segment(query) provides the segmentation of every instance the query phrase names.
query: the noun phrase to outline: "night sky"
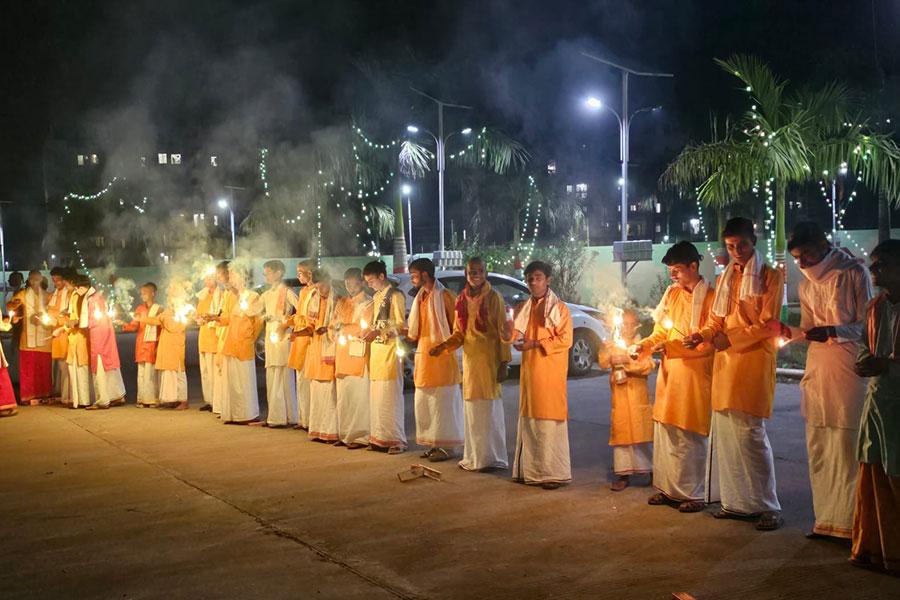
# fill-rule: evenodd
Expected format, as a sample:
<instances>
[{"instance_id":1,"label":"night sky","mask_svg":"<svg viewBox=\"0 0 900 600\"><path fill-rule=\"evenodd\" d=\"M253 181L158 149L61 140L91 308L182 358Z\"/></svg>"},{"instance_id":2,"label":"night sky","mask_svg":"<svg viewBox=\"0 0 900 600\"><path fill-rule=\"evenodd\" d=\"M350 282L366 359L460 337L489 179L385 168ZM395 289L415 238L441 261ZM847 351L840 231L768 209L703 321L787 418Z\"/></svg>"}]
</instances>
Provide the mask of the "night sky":
<instances>
[{"instance_id":1,"label":"night sky","mask_svg":"<svg viewBox=\"0 0 900 600\"><path fill-rule=\"evenodd\" d=\"M44 229L41 153L51 139L98 149L105 154L129 151L130 138L200 149L214 142L255 149L261 142L310 141L320 129L360 119L380 138L397 137L408 121L433 126L434 108L407 90L411 84L476 109L471 117L450 116L450 126L490 124L525 142L537 158L565 156L584 144L595 144L600 161L616 162L618 145L614 121L585 114L580 103L587 93L599 94L618 106L618 75L578 55L582 49L643 69L673 72L676 79L633 84L632 107L661 104L665 111L632 132L633 161L662 166L689 140L705 138L710 111L725 113L746 108L734 81L713 64L713 58L740 52L757 54L790 80L814 85L837 78L862 93L876 110L895 115L900 94L900 2L746 1L742 2L502 1L388 1L274 2L160 0L153 2L8 2L1 27L4 31L2 189L8 260L17 267L36 256Z\"/></svg>"}]
</instances>

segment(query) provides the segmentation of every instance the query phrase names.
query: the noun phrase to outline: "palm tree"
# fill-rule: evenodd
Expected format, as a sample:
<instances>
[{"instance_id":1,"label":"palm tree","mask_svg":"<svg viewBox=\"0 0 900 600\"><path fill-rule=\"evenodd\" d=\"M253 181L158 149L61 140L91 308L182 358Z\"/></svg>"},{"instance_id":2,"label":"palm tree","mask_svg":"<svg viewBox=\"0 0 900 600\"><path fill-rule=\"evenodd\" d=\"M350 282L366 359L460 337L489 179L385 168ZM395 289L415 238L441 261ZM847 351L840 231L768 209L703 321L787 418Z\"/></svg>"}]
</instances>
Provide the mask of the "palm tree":
<instances>
[{"instance_id":1,"label":"palm tree","mask_svg":"<svg viewBox=\"0 0 900 600\"><path fill-rule=\"evenodd\" d=\"M750 100L750 108L731 124L727 121L722 135L707 143L691 144L680 153L661 176L661 184L686 190L698 186L699 199L706 204L718 207L733 202L743 193L764 181L771 181L775 191L775 261L783 266L785 254L785 199L790 186L816 181L822 171L833 170L843 163L873 191L884 190L895 198L900 186L900 150L888 136L871 132L865 120L855 113L851 96L844 85L832 83L814 91L801 89L787 93L788 82L774 74L768 66L754 56L737 55L725 60L716 60L717 64L740 80Z\"/></svg>"}]
</instances>

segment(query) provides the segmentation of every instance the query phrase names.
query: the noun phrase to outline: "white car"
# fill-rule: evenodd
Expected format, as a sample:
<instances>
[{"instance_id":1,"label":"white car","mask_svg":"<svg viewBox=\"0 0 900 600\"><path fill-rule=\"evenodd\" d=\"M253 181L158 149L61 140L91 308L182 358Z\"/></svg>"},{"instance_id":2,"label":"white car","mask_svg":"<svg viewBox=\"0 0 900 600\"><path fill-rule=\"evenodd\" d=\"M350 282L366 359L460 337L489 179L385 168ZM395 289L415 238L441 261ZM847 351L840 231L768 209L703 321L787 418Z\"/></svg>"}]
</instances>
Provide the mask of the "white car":
<instances>
[{"instance_id":1,"label":"white car","mask_svg":"<svg viewBox=\"0 0 900 600\"><path fill-rule=\"evenodd\" d=\"M601 342L608 338L608 332L599 310L591 307L566 302L571 314L574 334L569 360L569 374L575 376L587 375L595 361ZM510 276L490 272L487 278L493 288L502 295L507 307L512 307L527 299L530 294L525 283ZM446 287L458 295L466 283L465 272L461 270L436 271L436 278ZM387 277L405 294L408 314L416 292L411 283L409 274L392 274ZM519 365L521 361L520 353L513 348L511 365Z\"/></svg>"}]
</instances>

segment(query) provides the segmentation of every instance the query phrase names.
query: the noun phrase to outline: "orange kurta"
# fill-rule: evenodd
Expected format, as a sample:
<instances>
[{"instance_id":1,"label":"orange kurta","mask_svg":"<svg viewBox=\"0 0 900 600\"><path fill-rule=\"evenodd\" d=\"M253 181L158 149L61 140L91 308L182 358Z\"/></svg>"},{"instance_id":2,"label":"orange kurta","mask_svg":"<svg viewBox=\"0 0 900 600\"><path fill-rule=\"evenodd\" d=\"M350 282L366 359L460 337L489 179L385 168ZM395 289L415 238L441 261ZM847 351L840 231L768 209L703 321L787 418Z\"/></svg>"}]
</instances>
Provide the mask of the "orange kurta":
<instances>
[{"instance_id":1,"label":"orange kurta","mask_svg":"<svg viewBox=\"0 0 900 600\"><path fill-rule=\"evenodd\" d=\"M306 356L303 375L306 379L320 381L333 381L335 377L335 369L333 352L332 348L334 343L329 321L331 317L326 308L329 298L321 298L319 303L318 312L313 321L311 316L307 318L307 322L313 330ZM325 326L329 326L325 333L320 334L315 331ZM331 294L336 293L332 289Z\"/></svg>"},{"instance_id":2,"label":"orange kurta","mask_svg":"<svg viewBox=\"0 0 900 600\"><path fill-rule=\"evenodd\" d=\"M74 322L74 326L69 327L67 322L67 363L76 366L89 366L90 362L89 343L87 333L87 329L82 329L77 326L80 320L82 310L87 310L87 303L83 295L73 292L70 298L68 322Z\"/></svg>"},{"instance_id":3,"label":"orange kurta","mask_svg":"<svg viewBox=\"0 0 900 600\"><path fill-rule=\"evenodd\" d=\"M68 310L68 303L70 295L69 289L62 288L53 292L47 307L47 312L53 321L56 328L63 327L67 318L63 311ZM68 336L63 332L53 338L51 349L51 355L54 360L64 360L67 354L68 340Z\"/></svg>"},{"instance_id":4,"label":"orange kurta","mask_svg":"<svg viewBox=\"0 0 900 600\"><path fill-rule=\"evenodd\" d=\"M532 301L532 308L525 334L525 339L539 341L539 347L523 352L520 381L520 415L531 418L561 421L567 420L567 378L569 358L569 350L573 341L573 331L570 311L564 303L559 303L560 320L556 327L546 327L544 309L546 298L542 298L536 302ZM524 303L518 309L523 309Z\"/></svg>"},{"instance_id":5,"label":"orange kurta","mask_svg":"<svg viewBox=\"0 0 900 600\"><path fill-rule=\"evenodd\" d=\"M258 293L250 291L244 291L240 300L232 294L232 310L228 313L223 312L222 321L226 328L222 343L221 356L233 357L241 361L253 360L255 356L255 344L263 325L263 321L261 317L261 305ZM246 302L247 308L241 309L241 301Z\"/></svg>"},{"instance_id":6,"label":"orange kurta","mask_svg":"<svg viewBox=\"0 0 900 600\"><path fill-rule=\"evenodd\" d=\"M613 355L623 357L626 361L621 367L627 375L625 383L615 383L612 371L609 377L609 383L611 391L611 416L609 446L628 445L650 442L653 438L653 421L649 399L648 377L655 367L652 359L646 356L633 360L628 357L626 350L617 347L611 342L605 342L598 354L598 365L604 369L613 369L612 360Z\"/></svg>"},{"instance_id":7,"label":"orange kurta","mask_svg":"<svg viewBox=\"0 0 900 600\"><path fill-rule=\"evenodd\" d=\"M217 326L213 321L200 326L198 333L198 351L201 353L216 353L218 345L218 339L216 333ZM214 294L205 289L200 292L195 314L199 316L209 315L212 311Z\"/></svg>"},{"instance_id":8,"label":"orange kurta","mask_svg":"<svg viewBox=\"0 0 900 600\"><path fill-rule=\"evenodd\" d=\"M783 295L783 277L782 272L764 264L760 276L765 281L762 295L739 301L740 283L743 275L741 268L736 267L731 288L730 309L728 314L723 318L710 313L709 322L700 332L708 343L718 331L726 334L731 344L727 350L716 352L713 366L712 399L712 410L736 410L762 418L770 418L774 399L777 346L777 334L768 328L766 323L779 318Z\"/></svg>"},{"instance_id":9,"label":"orange kurta","mask_svg":"<svg viewBox=\"0 0 900 600\"><path fill-rule=\"evenodd\" d=\"M662 361L656 383L655 403L653 409L653 420L707 436L710 431L712 375L715 350L711 344L703 343L695 349L686 349L682 342L683 337L692 334L691 325L693 294L678 285L672 285L666 292L665 302L667 309L666 317L672 320L673 327L667 330L658 322L650 336L638 342L643 351L648 352L662 344ZM703 304L699 324L700 329L706 326L714 295L713 288L708 288Z\"/></svg>"},{"instance_id":10,"label":"orange kurta","mask_svg":"<svg viewBox=\"0 0 900 600\"><path fill-rule=\"evenodd\" d=\"M368 345L360 340L363 334L359 319L365 319L368 324L372 322L371 300L363 291L353 297L342 297L336 305L333 320L333 327L339 334L344 343L338 343L335 352L335 374L337 378L349 376L358 377L365 375L368 361ZM361 356L351 356L351 349L362 349Z\"/></svg>"},{"instance_id":11,"label":"orange kurta","mask_svg":"<svg viewBox=\"0 0 900 600\"><path fill-rule=\"evenodd\" d=\"M511 362L511 353L508 341L506 308L502 295L491 289L486 282L480 295L485 297L481 300L485 305L487 320L484 326L485 331L479 331L476 326L478 307L477 299L466 298L468 313L468 318L464 331L461 320L457 314L454 321L453 333L447 341L448 347L452 351L462 346L463 352L463 377L462 384L464 400L493 400L501 397L501 387L496 378L500 364Z\"/></svg>"},{"instance_id":12,"label":"orange kurta","mask_svg":"<svg viewBox=\"0 0 900 600\"><path fill-rule=\"evenodd\" d=\"M444 340L433 340L431 336L432 319L431 298L430 293L425 293L422 298L418 313L419 319L419 335L415 357L414 382L416 387L439 387L460 384L459 366L455 352L443 352L437 356L430 356L429 351ZM444 316L446 320L448 331L452 333L452 328L455 318L454 308L455 304L455 295L445 288L442 293L444 306Z\"/></svg>"},{"instance_id":13,"label":"orange kurta","mask_svg":"<svg viewBox=\"0 0 900 600\"><path fill-rule=\"evenodd\" d=\"M371 381L389 381L395 379L401 366L401 358L397 356L398 336L405 320L405 302L403 293L390 287L375 293L373 297L373 317L372 326L377 328L380 336L370 344L369 353L369 376ZM380 312L387 316L383 320L379 320ZM385 302L390 302L389 306L382 307Z\"/></svg>"},{"instance_id":14,"label":"orange kurta","mask_svg":"<svg viewBox=\"0 0 900 600\"><path fill-rule=\"evenodd\" d=\"M43 305L45 313L49 297L42 289L37 292L40 296L40 302L36 302L36 306L28 305L28 290L26 289L17 293L14 298L18 298L22 303L17 312L21 317L21 334L19 340L19 350L52 353L52 325L34 324L31 319L36 318L40 319L43 315L40 311L39 305ZM28 328L34 328L36 339L45 338L44 343L32 347L28 346Z\"/></svg>"},{"instance_id":15,"label":"orange kurta","mask_svg":"<svg viewBox=\"0 0 900 600\"><path fill-rule=\"evenodd\" d=\"M308 328L309 324L307 315L309 307L309 301L314 290L313 285L307 285L299 291L298 296L296 312L293 316L293 327L294 331L298 331ZM310 336L297 336L292 340L288 362L288 367L297 371L302 371L304 368L307 354L311 338Z\"/></svg>"},{"instance_id":16,"label":"orange kurta","mask_svg":"<svg viewBox=\"0 0 900 600\"><path fill-rule=\"evenodd\" d=\"M185 339L186 323L175 318L174 312L170 309L166 309L159 314L157 318L147 318L147 323L158 326L160 330L156 354L155 366L156 370L165 370L181 372L185 372Z\"/></svg>"}]
</instances>

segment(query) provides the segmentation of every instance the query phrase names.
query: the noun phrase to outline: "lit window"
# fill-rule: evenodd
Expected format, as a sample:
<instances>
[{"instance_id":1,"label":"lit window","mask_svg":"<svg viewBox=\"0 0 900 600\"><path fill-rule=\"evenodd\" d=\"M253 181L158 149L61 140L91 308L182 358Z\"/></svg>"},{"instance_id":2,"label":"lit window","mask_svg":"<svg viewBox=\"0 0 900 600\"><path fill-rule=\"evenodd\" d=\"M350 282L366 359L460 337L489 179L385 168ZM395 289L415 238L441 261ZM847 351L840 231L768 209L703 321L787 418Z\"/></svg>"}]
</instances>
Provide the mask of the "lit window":
<instances>
[{"instance_id":1,"label":"lit window","mask_svg":"<svg viewBox=\"0 0 900 600\"><path fill-rule=\"evenodd\" d=\"M84 166L85 162L85 155L83 155L79 154L78 156L77 154L77 162L78 166Z\"/></svg>"},{"instance_id":2,"label":"lit window","mask_svg":"<svg viewBox=\"0 0 900 600\"><path fill-rule=\"evenodd\" d=\"M91 163L95 165L99 162L97 154L91 154Z\"/></svg>"},{"instance_id":3,"label":"lit window","mask_svg":"<svg viewBox=\"0 0 900 600\"><path fill-rule=\"evenodd\" d=\"M167 164L168 162L168 155L164 153L160 153L159 155L158 153L158 164Z\"/></svg>"},{"instance_id":4,"label":"lit window","mask_svg":"<svg viewBox=\"0 0 900 600\"><path fill-rule=\"evenodd\" d=\"M662 213L661 212L661 205L658 201L655 205L655 212L658 214Z\"/></svg>"},{"instance_id":5,"label":"lit window","mask_svg":"<svg viewBox=\"0 0 900 600\"><path fill-rule=\"evenodd\" d=\"M557 171L556 161L554 160L550 160L547 164L547 172L552 175L556 173Z\"/></svg>"},{"instance_id":6,"label":"lit window","mask_svg":"<svg viewBox=\"0 0 900 600\"><path fill-rule=\"evenodd\" d=\"M585 183L578 183L580 184L576 184L575 188L577 192L586 193L588 190L588 185Z\"/></svg>"},{"instance_id":7,"label":"lit window","mask_svg":"<svg viewBox=\"0 0 900 600\"><path fill-rule=\"evenodd\" d=\"M171 157L171 164L174 165L180 165L181 163L181 154L172 154Z\"/></svg>"},{"instance_id":8,"label":"lit window","mask_svg":"<svg viewBox=\"0 0 900 600\"><path fill-rule=\"evenodd\" d=\"M566 193L568 194L572 194L574 190L574 186L572 185L566 185Z\"/></svg>"},{"instance_id":9,"label":"lit window","mask_svg":"<svg viewBox=\"0 0 900 600\"><path fill-rule=\"evenodd\" d=\"M216 167L218 166L217 161L217 156L213 155L214 156L210 156L210 164L212 167Z\"/></svg>"},{"instance_id":10,"label":"lit window","mask_svg":"<svg viewBox=\"0 0 900 600\"><path fill-rule=\"evenodd\" d=\"M657 233L661 233L661 226L660 224L656 224L655 227L655 232Z\"/></svg>"}]
</instances>

